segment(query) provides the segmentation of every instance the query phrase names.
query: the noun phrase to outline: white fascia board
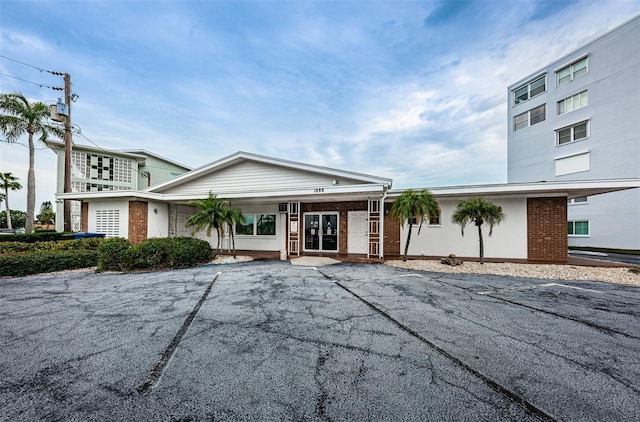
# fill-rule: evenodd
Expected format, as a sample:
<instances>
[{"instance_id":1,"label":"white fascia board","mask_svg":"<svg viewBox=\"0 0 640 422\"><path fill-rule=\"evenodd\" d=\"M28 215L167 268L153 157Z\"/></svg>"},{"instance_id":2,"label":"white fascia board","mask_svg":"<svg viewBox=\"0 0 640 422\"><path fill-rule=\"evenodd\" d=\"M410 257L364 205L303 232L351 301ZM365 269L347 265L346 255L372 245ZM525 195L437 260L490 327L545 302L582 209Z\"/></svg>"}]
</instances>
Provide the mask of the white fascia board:
<instances>
[{"instance_id":1,"label":"white fascia board","mask_svg":"<svg viewBox=\"0 0 640 422\"><path fill-rule=\"evenodd\" d=\"M177 162L162 156L143 149L137 150L116 150L116 151L124 153L132 154L136 154L147 157L147 156L154 157L158 159L177 166L188 170L192 170L193 168Z\"/></svg>"},{"instance_id":2,"label":"white fascia board","mask_svg":"<svg viewBox=\"0 0 640 422\"><path fill-rule=\"evenodd\" d=\"M524 196L529 197L552 196L586 196L640 187L640 179L608 179L606 180L595 180L555 182L516 183L506 184L427 188L412 189L416 191L427 189L436 197L502 196ZM394 199L406 190L400 189L388 190L388 199Z\"/></svg>"},{"instance_id":3,"label":"white fascia board","mask_svg":"<svg viewBox=\"0 0 640 422\"><path fill-rule=\"evenodd\" d=\"M272 191L246 191L214 192L219 198L228 199L235 199L284 198L299 199L318 198L318 201L330 196L339 195L345 196L348 201L350 195L360 195L379 196L383 195L386 186L381 184L366 184L362 185L334 186L314 189L310 188L304 189L296 189ZM165 202L182 202L197 199L207 198L208 194L196 194L192 195L186 194L159 194L146 191L140 191L125 190L121 191L89 192L60 193L56 195L56 199L84 200L125 198L131 198L144 199Z\"/></svg>"},{"instance_id":4,"label":"white fascia board","mask_svg":"<svg viewBox=\"0 0 640 422\"><path fill-rule=\"evenodd\" d=\"M72 148L79 151L97 153L107 155L112 155L136 159L138 161L144 160L146 157L142 155L130 152L121 151L117 150L112 150L104 149L97 147L74 143ZM60 149L64 150L65 146L63 142L51 140L47 140L44 144L53 150Z\"/></svg>"}]
</instances>

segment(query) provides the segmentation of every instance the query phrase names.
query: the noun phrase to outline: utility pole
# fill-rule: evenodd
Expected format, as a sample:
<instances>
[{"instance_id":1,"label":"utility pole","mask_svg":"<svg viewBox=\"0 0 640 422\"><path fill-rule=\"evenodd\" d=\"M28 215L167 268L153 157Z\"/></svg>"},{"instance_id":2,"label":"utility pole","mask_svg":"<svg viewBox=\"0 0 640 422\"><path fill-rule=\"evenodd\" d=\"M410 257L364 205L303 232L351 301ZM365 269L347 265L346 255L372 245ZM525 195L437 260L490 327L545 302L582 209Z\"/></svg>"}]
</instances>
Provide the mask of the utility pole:
<instances>
[{"instance_id":1,"label":"utility pole","mask_svg":"<svg viewBox=\"0 0 640 422\"><path fill-rule=\"evenodd\" d=\"M67 106L67 113L64 120L64 144L65 148L64 171L64 193L72 193L71 180L72 143L72 135L71 112L71 79L69 74L65 72L64 78L65 102ZM64 214L63 218L64 220L64 232L71 232L71 200L65 199L63 204Z\"/></svg>"}]
</instances>

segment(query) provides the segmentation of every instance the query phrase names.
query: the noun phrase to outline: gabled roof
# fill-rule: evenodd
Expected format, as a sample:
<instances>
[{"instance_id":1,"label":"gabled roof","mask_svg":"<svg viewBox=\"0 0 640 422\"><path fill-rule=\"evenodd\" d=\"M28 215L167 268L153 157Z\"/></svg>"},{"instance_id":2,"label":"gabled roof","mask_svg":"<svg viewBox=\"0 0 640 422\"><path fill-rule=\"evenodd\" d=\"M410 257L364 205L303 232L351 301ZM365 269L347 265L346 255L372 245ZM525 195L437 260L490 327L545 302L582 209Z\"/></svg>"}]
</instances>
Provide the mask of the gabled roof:
<instances>
[{"instance_id":1,"label":"gabled roof","mask_svg":"<svg viewBox=\"0 0 640 422\"><path fill-rule=\"evenodd\" d=\"M233 154L173 178L164 182L159 183L146 189L146 191L153 192L164 192L204 177L214 175L232 167L247 162L272 166L276 168L310 174L319 175L335 179L344 179L348 180L353 184L373 184L380 185L386 188L391 187L392 179L378 177L366 174L347 171L309 164L265 156L241 151Z\"/></svg>"}]
</instances>

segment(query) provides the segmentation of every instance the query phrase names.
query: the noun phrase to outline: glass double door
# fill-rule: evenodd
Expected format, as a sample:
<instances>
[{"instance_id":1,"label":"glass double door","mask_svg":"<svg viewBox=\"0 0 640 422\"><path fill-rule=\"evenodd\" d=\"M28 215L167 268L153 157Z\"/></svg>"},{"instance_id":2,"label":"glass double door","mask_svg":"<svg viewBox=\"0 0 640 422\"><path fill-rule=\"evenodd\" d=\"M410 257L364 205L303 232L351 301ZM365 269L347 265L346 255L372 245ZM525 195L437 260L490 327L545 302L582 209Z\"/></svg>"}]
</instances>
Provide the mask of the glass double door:
<instances>
[{"instance_id":1,"label":"glass double door","mask_svg":"<svg viewBox=\"0 0 640 422\"><path fill-rule=\"evenodd\" d=\"M338 213L309 213L304 215L304 243L306 251L321 251L338 252Z\"/></svg>"}]
</instances>

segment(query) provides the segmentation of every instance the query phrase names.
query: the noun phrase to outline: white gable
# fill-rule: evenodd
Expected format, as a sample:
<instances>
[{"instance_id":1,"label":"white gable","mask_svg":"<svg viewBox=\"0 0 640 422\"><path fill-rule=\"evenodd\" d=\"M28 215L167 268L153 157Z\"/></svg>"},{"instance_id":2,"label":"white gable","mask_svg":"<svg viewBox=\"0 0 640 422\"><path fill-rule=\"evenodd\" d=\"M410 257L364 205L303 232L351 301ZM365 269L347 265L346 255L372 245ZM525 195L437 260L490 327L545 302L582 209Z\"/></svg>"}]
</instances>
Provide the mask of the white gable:
<instances>
[{"instance_id":1,"label":"white gable","mask_svg":"<svg viewBox=\"0 0 640 422\"><path fill-rule=\"evenodd\" d=\"M165 194L186 195L193 195L208 194L210 191L217 194L264 191L280 191L284 190L327 187L337 185L341 186L360 185L372 182L331 175L331 174L308 171L266 163L249 160L244 160L227 167L213 171L191 180L187 179L182 184L169 184L165 189L161 187L154 192Z\"/></svg>"}]
</instances>

